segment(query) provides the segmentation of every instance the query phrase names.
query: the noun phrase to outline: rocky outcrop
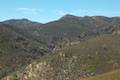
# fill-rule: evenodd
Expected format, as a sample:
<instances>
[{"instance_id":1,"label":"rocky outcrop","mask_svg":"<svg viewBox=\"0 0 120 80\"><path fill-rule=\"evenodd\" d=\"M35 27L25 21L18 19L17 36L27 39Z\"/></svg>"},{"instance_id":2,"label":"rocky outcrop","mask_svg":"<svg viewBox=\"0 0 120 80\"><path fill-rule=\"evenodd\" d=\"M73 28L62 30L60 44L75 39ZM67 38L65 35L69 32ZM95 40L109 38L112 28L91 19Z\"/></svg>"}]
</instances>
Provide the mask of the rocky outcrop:
<instances>
[{"instance_id":1,"label":"rocky outcrop","mask_svg":"<svg viewBox=\"0 0 120 80\"><path fill-rule=\"evenodd\" d=\"M38 62L34 62L30 64L24 69L23 68L23 72L22 70L20 71L15 72L17 73L13 73L13 74L6 77L1 80L54 80L52 79L48 79L47 76L48 76L47 73L49 73L53 68L46 62L42 62L36 63ZM49 75L49 76L53 76L51 75L53 74Z\"/></svg>"}]
</instances>

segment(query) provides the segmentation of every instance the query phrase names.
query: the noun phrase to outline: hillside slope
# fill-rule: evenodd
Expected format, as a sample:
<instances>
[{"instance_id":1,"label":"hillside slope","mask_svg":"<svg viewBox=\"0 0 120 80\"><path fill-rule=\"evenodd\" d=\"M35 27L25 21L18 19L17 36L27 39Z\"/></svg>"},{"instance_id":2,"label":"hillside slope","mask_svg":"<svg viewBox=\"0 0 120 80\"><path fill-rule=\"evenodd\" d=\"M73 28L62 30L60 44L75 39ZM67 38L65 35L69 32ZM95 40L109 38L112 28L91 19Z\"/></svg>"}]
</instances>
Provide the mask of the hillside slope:
<instances>
[{"instance_id":1,"label":"hillside slope","mask_svg":"<svg viewBox=\"0 0 120 80\"><path fill-rule=\"evenodd\" d=\"M36 59L36 57L43 56L46 52L47 54L47 50L42 48L40 43L37 42L32 40L21 34L15 30L11 28L12 27L3 23L0 23L0 78L4 77L5 76L14 71L15 71L22 66L24 66L30 63L31 61Z\"/></svg>"},{"instance_id":2,"label":"hillside slope","mask_svg":"<svg viewBox=\"0 0 120 80\"><path fill-rule=\"evenodd\" d=\"M0 56L0 78L2 78L8 75L12 72L16 71L19 69L24 70L20 68L28 66L29 69L29 64L33 61L37 59L39 64L41 61L40 65L46 64L42 67L47 71L42 71L45 72L44 78L48 78L52 80L56 79L64 79L68 78L75 79L78 77L87 77L104 73L105 72L119 68L120 63L119 59L120 53L120 49L119 51L120 45L119 38L118 34L120 34L120 17L115 17L93 16L89 16L81 17L70 15L66 15L59 19L59 20L43 24L31 21L26 19L14 20L14 19L6 21L0 23ZM42 58L42 61L38 59L40 57L47 53L50 53L56 51L57 49L58 51L53 54L50 54ZM37 63L35 63L32 68L36 67ZM105 34L114 34L110 36ZM70 45L73 44L76 43L79 45ZM48 67L48 70L46 70L46 67ZM53 70L49 69L49 67L53 69ZM61 74L62 78L59 77ZM38 68L34 69L38 70L39 66ZM39 78L39 74L37 78L35 79ZM102 35L106 35L107 36L102 36ZM86 38L88 39L90 40L86 40ZM34 71L32 71L33 73L34 75ZM28 74L27 71L26 74ZM46 65L48 64L49 66Z\"/></svg>"},{"instance_id":3,"label":"hillside slope","mask_svg":"<svg viewBox=\"0 0 120 80\"><path fill-rule=\"evenodd\" d=\"M93 76L105 73L120 68L120 58L119 60L120 54L120 36L118 35L106 35L102 36L99 36L95 38L91 38L91 39L85 41L78 45L73 45L70 47L65 47L62 49L54 53L43 57L39 60L35 61L28 66L20 72L18 72L14 73L14 77L13 75L7 76L12 79L8 79L11 80L14 78L18 79L19 80L56 80L79 80L79 78L84 78Z\"/></svg>"},{"instance_id":4,"label":"hillside slope","mask_svg":"<svg viewBox=\"0 0 120 80\"><path fill-rule=\"evenodd\" d=\"M40 43L41 42L42 43L41 39L42 40L43 39L38 38L40 37L40 33L38 32L41 28L43 24L41 23L31 21L27 19L9 19L11 20L7 20L2 23L12 26L10 27L15 30L21 34L31 39Z\"/></svg>"},{"instance_id":5,"label":"hillside slope","mask_svg":"<svg viewBox=\"0 0 120 80\"><path fill-rule=\"evenodd\" d=\"M120 75L119 77L120 73L120 70L116 70L111 72L110 72L97 76L86 79L79 79L82 80L120 80Z\"/></svg>"},{"instance_id":6,"label":"hillside slope","mask_svg":"<svg viewBox=\"0 0 120 80\"><path fill-rule=\"evenodd\" d=\"M120 32L120 18L118 17L113 17L97 16L88 16L82 17L71 15L68 14L59 19L58 20L43 24L35 22L33 22L29 20L25 19L15 20L11 19L13 20L4 21L5 24L8 24L14 26L14 29L17 29L18 32L20 32L26 36L43 44L47 45L47 46L54 43L56 45L57 45L62 42L78 41L79 40L87 36L94 36L104 34L110 34Z\"/></svg>"}]
</instances>

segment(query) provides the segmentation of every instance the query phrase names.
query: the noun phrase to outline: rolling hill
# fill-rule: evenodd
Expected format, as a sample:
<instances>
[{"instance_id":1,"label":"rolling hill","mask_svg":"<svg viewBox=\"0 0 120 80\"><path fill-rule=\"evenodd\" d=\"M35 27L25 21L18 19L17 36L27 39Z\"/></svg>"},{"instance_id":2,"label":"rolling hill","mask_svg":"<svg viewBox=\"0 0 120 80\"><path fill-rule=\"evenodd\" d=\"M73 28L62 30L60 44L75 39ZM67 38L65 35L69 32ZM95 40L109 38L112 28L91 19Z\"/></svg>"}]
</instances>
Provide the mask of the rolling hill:
<instances>
[{"instance_id":1,"label":"rolling hill","mask_svg":"<svg viewBox=\"0 0 120 80\"><path fill-rule=\"evenodd\" d=\"M37 80L41 79L50 80L75 80L80 78L84 78L94 76L100 75L110 71L112 71L120 68L120 49L119 51L120 45L120 35L119 37L120 31L120 17L116 17L94 16L90 16L80 17L68 14L64 16L58 20L43 24L41 23L31 21L27 19L13 19L2 22L0 22L0 79L8 77L12 79L7 79L10 80L15 80L13 79L22 80Z\"/></svg>"},{"instance_id":2,"label":"rolling hill","mask_svg":"<svg viewBox=\"0 0 120 80\"><path fill-rule=\"evenodd\" d=\"M41 47L40 43L37 42L33 40L32 40L16 31L17 30L12 29L12 27L3 23L0 23L0 78L1 78L12 72L16 70L22 66L26 65L36 58L36 57L43 56L46 52L47 54L47 49L44 48L43 50L42 45Z\"/></svg>"},{"instance_id":3,"label":"rolling hill","mask_svg":"<svg viewBox=\"0 0 120 80\"><path fill-rule=\"evenodd\" d=\"M120 31L120 18L118 17L113 17L97 16L89 16L81 17L68 14L58 20L43 24L41 23L33 22L29 20L25 19L13 20L14 19L10 20L4 21L5 24L8 24L15 27L13 28L16 29L20 32L26 36L27 36L32 39L47 45L54 43L52 42L56 43L56 45L60 43L58 42L71 41L77 41L86 36L94 36L102 34L106 34L119 33Z\"/></svg>"},{"instance_id":4,"label":"rolling hill","mask_svg":"<svg viewBox=\"0 0 120 80\"><path fill-rule=\"evenodd\" d=\"M14 72L14 77L13 75L7 76L12 79L9 80L11 80L15 78L19 80L57 80L78 80L81 78L85 78L98 75L112 71L120 68L120 62L119 58L120 54L120 36L118 35L102 35L104 36L99 36L95 38L92 38L81 43L77 45L73 45L68 47L64 47L63 49L59 50L52 54L42 57L42 58L35 61L29 65L24 69L19 72L15 73ZM116 80L117 78L113 79Z\"/></svg>"}]
</instances>

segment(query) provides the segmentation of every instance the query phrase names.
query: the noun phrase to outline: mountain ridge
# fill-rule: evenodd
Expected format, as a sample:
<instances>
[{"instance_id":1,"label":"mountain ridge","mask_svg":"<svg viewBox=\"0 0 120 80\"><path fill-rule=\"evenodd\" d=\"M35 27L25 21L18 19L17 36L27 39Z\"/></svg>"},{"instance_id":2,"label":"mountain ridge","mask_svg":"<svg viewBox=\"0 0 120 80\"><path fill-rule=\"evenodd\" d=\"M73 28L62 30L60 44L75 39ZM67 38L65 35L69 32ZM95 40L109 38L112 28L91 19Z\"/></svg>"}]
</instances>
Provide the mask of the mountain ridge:
<instances>
[{"instance_id":1,"label":"mountain ridge","mask_svg":"<svg viewBox=\"0 0 120 80\"><path fill-rule=\"evenodd\" d=\"M58 20L62 18L69 17L75 17L79 18L90 17L100 17L113 18L120 18L120 16L110 16L112 17L108 16L102 16L98 15L94 16L79 16L70 14L66 14L64 15L58 19ZM13 20L16 20L14 21L18 20L19 21L20 20L31 21L33 20L29 20L31 19L24 18L21 18L17 19L12 19L1 21L2 22ZM51 21L44 23L42 23L38 21L34 21L33 22L44 24L55 21L58 21L56 20L51 20Z\"/></svg>"},{"instance_id":2,"label":"mountain ridge","mask_svg":"<svg viewBox=\"0 0 120 80\"><path fill-rule=\"evenodd\" d=\"M66 77L61 74L65 74L67 72L63 69L68 69L68 67L69 67L70 71L72 70L74 74L69 73L72 75L78 76L80 75L76 73L77 69L81 70L81 67L80 69L75 66L70 66L65 66L66 63L69 63L69 60L74 61L74 59L76 59L76 54L80 57L81 60L77 59L79 64L78 65L75 61L76 66L83 63L80 61L87 62L90 64L85 64L81 65L83 69L87 70L89 71L85 71L81 72L81 75L86 76L91 76L95 74L97 74L111 70L113 70L113 65L115 69L119 67L119 63L118 58L119 54L119 49L118 49L120 30L120 19L119 17L115 17L95 16L90 16L80 17L72 15L66 15L61 18L55 21L50 22L45 24L43 24L36 22L31 21L27 19L14 19L2 22L0 22L0 44L1 42L0 49L0 79L4 78L3 77L11 75L12 72L15 73L24 67L26 68L30 66L32 62L33 62L40 59L40 60L44 58L46 62L42 62L37 66L37 63L33 64L33 66L38 67L37 69L42 65L44 69L43 70L47 67L49 69L46 71L50 71L52 72L53 71L53 75L45 77L50 77L56 79L53 77L60 78L54 74L54 71L55 70L56 73L59 72L63 78ZM56 68L53 70L49 70L50 66L52 66L52 68ZM63 56L62 59L64 61L61 61L61 57L58 55ZM71 76L72 80L73 79L77 77ZM46 63L48 63L48 61L50 65L46 66ZM59 64L55 65L57 60ZM117 54L118 56L115 56L113 53ZM49 73L45 73L46 75L50 75ZM85 58L82 58L79 56L83 56ZM100 61L104 59L106 61ZM70 77L70 76L66 74L66 76ZM108 44L110 46L105 46ZM87 54L87 55L82 54L84 53ZM72 55L75 55L75 56L72 57ZM76 45L81 45L81 48L80 46ZM85 51L89 50L89 52ZM79 53L79 52L83 52L83 53ZM103 64L105 65L107 66L103 66ZM107 60L112 59L109 61ZM95 64L100 63L97 65ZM65 49L68 48L70 49ZM89 61L87 60L90 59ZM99 62L94 62L97 61ZM116 62L115 64L113 63Z\"/></svg>"}]
</instances>

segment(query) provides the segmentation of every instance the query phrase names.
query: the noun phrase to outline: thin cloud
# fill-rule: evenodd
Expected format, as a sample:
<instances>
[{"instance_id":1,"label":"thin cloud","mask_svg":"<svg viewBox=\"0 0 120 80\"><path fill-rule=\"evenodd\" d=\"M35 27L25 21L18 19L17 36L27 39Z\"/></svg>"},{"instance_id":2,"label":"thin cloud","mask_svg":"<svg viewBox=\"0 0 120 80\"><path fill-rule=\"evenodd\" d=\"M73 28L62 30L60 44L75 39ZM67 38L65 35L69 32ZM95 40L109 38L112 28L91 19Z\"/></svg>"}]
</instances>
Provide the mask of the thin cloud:
<instances>
[{"instance_id":1,"label":"thin cloud","mask_svg":"<svg viewBox=\"0 0 120 80\"><path fill-rule=\"evenodd\" d=\"M61 16L68 14L75 15L85 14L89 12L89 11L82 9L77 9L75 10L68 11L66 10L67 11L63 10L58 10L56 11L56 15Z\"/></svg>"},{"instance_id":2,"label":"thin cloud","mask_svg":"<svg viewBox=\"0 0 120 80\"><path fill-rule=\"evenodd\" d=\"M87 16L88 15L93 16L93 14L100 15L105 15L105 12L101 10L97 10L93 9L90 10L86 9L78 9L69 11L65 10L58 10L55 12L57 16L62 16L68 14L76 15L83 16ZM107 10L107 12L108 12L108 11Z\"/></svg>"},{"instance_id":3,"label":"thin cloud","mask_svg":"<svg viewBox=\"0 0 120 80\"><path fill-rule=\"evenodd\" d=\"M21 13L25 14L36 15L43 11L42 9L32 8L17 8L16 10Z\"/></svg>"}]
</instances>

